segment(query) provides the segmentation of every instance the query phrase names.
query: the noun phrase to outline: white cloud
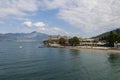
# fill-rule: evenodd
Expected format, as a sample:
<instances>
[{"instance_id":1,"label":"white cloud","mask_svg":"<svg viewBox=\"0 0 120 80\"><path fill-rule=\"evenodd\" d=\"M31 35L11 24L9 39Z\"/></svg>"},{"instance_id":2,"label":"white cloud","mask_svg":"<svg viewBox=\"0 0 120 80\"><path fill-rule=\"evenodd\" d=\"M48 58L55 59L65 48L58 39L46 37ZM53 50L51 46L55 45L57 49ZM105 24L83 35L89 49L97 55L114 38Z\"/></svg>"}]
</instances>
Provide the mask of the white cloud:
<instances>
[{"instance_id":1,"label":"white cloud","mask_svg":"<svg viewBox=\"0 0 120 80\"><path fill-rule=\"evenodd\" d=\"M28 27L31 27L32 26L32 22L30 21L25 21L23 24Z\"/></svg>"},{"instance_id":2,"label":"white cloud","mask_svg":"<svg viewBox=\"0 0 120 80\"><path fill-rule=\"evenodd\" d=\"M37 22L32 25L38 27L42 27L46 26L46 24L42 22Z\"/></svg>"},{"instance_id":3,"label":"white cloud","mask_svg":"<svg viewBox=\"0 0 120 80\"><path fill-rule=\"evenodd\" d=\"M35 30L37 31L51 35L68 35L69 37L70 33L65 30L61 28L55 27L50 28L46 27L40 28L40 27Z\"/></svg>"},{"instance_id":4,"label":"white cloud","mask_svg":"<svg viewBox=\"0 0 120 80\"><path fill-rule=\"evenodd\" d=\"M22 23L24 24L22 25L24 25L28 27L41 27L41 28L47 25L43 22L36 22L34 23L30 21L26 21Z\"/></svg>"},{"instance_id":5,"label":"white cloud","mask_svg":"<svg viewBox=\"0 0 120 80\"><path fill-rule=\"evenodd\" d=\"M53 27L49 28L51 27L46 27L46 24L43 22L36 22L34 23L30 21L26 21L22 23L24 24L22 25L29 27L28 29L30 30L31 28L31 31L36 31L44 33L51 35L60 35L58 34L63 35L70 35L72 33L70 33L65 30L61 28L55 27Z\"/></svg>"},{"instance_id":6,"label":"white cloud","mask_svg":"<svg viewBox=\"0 0 120 80\"><path fill-rule=\"evenodd\" d=\"M44 2L43 6L47 9L59 9L58 16L59 18L64 20L71 24L72 25L77 27L81 30L82 30L87 33L87 32L92 34L93 35L97 35L93 33L96 32L97 32L97 33L106 31L114 28L118 28L120 24L120 0L44 0Z\"/></svg>"},{"instance_id":7,"label":"white cloud","mask_svg":"<svg viewBox=\"0 0 120 80\"><path fill-rule=\"evenodd\" d=\"M30 19L29 18L21 17L19 17L15 18L17 17L13 18L13 19L21 21L30 21Z\"/></svg>"},{"instance_id":8,"label":"white cloud","mask_svg":"<svg viewBox=\"0 0 120 80\"><path fill-rule=\"evenodd\" d=\"M39 0L0 0L0 17L5 17L10 15L21 16L26 16L29 15L25 12L33 12L37 11L39 6L37 2Z\"/></svg>"},{"instance_id":9,"label":"white cloud","mask_svg":"<svg viewBox=\"0 0 120 80\"><path fill-rule=\"evenodd\" d=\"M62 19L75 27L72 27L74 28L76 27L80 29L79 30L84 32L84 34L88 33L91 35L96 35L103 32L110 30L114 28L114 29L119 27L120 23L120 0L0 0L0 18L3 17L9 16L13 15L18 17L18 18L26 21L25 18L27 16L32 14L30 13L33 13L41 9L42 10L50 10L57 9L58 11L58 18ZM45 24L43 23L35 23L29 22L24 24L26 24L26 26L31 26L42 27L39 29L45 30L45 28L41 26L45 26ZM60 31L58 30L56 29L56 31Z\"/></svg>"}]
</instances>

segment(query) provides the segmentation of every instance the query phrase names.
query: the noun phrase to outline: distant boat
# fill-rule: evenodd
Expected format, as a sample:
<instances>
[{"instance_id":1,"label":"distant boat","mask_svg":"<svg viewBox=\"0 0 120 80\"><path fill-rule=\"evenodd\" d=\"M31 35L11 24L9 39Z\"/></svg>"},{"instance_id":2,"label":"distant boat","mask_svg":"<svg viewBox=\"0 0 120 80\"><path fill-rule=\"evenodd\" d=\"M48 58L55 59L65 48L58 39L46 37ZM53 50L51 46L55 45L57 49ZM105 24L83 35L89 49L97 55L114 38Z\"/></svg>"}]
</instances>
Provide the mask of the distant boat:
<instances>
[{"instance_id":1,"label":"distant boat","mask_svg":"<svg viewBox=\"0 0 120 80\"><path fill-rule=\"evenodd\" d=\"M22 46L19 46L19 48L22 48Z\"/></svg>"},{"instance_id":2,"label":"distant boat","mask_svg":"<svg viewBox=\"0 0 120 80\"><path fill-rule=\"evenodd\" d=\"M44 48L46 46L40 46L37 48Z\"/></svg>"}]
</instances>

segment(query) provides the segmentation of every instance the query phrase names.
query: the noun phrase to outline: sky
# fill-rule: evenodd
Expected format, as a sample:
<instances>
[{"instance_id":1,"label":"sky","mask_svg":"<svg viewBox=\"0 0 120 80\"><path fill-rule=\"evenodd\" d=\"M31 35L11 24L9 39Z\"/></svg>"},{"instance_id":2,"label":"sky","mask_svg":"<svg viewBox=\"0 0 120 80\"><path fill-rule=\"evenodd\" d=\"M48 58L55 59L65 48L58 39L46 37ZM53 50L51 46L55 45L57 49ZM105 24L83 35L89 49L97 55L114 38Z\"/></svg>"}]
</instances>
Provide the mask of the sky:
<instances>
[{"instance_id":1,"label":"sky","mask_svg":"<svg viewBox=\"0 0 120 80\"><path fill-rule=\"evenodd\" d=\"M62 35L73 36L86 37L90 37L98 35L107 31L113 30L114 29L119 28L120 24L120 0L0 0L0 33L28 33L34 31L35 31L48 34L51 35Z\"/></svg>"}]
</instances>

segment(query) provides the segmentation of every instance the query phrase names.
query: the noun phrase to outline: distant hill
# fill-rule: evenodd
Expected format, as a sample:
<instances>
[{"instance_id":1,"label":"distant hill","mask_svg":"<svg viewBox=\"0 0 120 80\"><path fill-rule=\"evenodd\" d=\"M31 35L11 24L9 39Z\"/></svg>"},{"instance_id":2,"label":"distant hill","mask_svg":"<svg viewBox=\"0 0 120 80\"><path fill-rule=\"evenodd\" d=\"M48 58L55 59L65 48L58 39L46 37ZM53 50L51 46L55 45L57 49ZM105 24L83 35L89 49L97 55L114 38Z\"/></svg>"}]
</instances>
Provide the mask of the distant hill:
<instances>
[{"instance_id":1,"label":"distant hill","mask_svg":"<svg viewBox=\"0 0 120 80\"><path fill-rule=\"evenodd\" d=\"M35 32L27 33L10 33L4 34L0 34L0 41L4 41L2 40L9 41L17 41L15 40L20 41L42 41L48 38L49 35L38 32L34 31Z\"/></svg>"},{"instance_id":2,"label":"distant hill","mask_svg":"<svg viewBox=\"0 0 120 80\"><path fill-rule=\"evenodd\" d=\"M109 35L111 31L110 31L105 33L104 33L97 36L91 38L101 38L106 36ZM112 31L113 33L120 34L120 28L117 29L113 30Z\"/></svg>"}]
</instances>

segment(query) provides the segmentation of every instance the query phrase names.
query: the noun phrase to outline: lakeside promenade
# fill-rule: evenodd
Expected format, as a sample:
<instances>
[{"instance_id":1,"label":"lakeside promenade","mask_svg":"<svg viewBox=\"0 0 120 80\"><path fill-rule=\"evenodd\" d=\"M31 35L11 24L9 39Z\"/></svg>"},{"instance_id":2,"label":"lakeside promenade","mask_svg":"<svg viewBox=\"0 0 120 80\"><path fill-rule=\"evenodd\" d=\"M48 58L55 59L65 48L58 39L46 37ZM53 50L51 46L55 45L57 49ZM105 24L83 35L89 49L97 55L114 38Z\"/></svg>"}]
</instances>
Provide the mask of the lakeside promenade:
<instances>
[{"instance_id":1,"label":"lakeside promenade","mask_svg":"<svg viewBox=\"0 0 120 80\"><path fill-rule=\"evenodd\" d=\"M120 53L120 49L116 49L108 47L94 47L82 46L74 46L76 47L71 46L67 46L64 48L69 49L82 50L80 49L89 50L97 50L106 51L110 53Z\"/></svg>"},{"instance_id":2,"label":"lakeside promenade","mask_svg":"<svg viewBox=\"0 0 120 80\"><path fill-rule=\"evenodd\" d=\"M120 49L116 49L109 47L99 47L85 46L53 46L55 47L51 46L54 48L62 48L69 49L80 50L84 50L82 49L87 50L97 50L106 51L110 53L120 53Z\"/></svg>"}]
</instances>

